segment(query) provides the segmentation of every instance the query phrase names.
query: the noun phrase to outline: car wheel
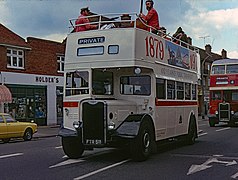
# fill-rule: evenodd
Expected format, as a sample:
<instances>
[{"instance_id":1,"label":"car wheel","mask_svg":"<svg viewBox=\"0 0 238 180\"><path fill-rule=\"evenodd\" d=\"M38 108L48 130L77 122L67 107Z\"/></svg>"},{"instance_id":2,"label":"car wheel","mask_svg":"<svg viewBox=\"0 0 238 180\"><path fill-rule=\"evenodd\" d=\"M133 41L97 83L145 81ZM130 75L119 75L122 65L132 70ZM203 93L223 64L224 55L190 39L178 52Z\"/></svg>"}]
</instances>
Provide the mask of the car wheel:
<instances>
[{"instance_id":1,"label":"car wheel","mask_svg":"<svg viewBox=\"0 0 238 180\"><path fill-rule=\"evenodd\" d=\"M151 125L147 122L143 122L141 125L139 132L136 138L131 141L130 146L130 151L132 159L136 161L143 161L147 159L151 153L152 147L152 140L153 142L152 133L152 129Z\"/></svg>"},{"instance_id":2,"label":"car wheel","mask_svg":"<svg viewBox=\"0 0 238 180\"><path fill-rule=\"evenodd\" d=\"M84 151L84 146L81 141L81 138L77 137L62 137L62 144L64 152L68 157L72 159L76 159L80 158Z\"/></svg>"},{"instance_id":3,"label":"car wheel","mask_svg":"<svg viewBox=\"0 0 238 180\"><path fill-rule=\"evenodd\" d=\"M31 129L29 128L27 129L26 130L24 134L23 139L26 141L30 141L32 139L33 133Z\"/></svg>"},{"instance_id":4,"label":"car wheel","mask_svg":"<svg viewBox=\"0 0 238 180\"><path fill-rule=\"evenodd\" d=\"M2 140L4 143L8 143L10 140L10 138L4 138L6 139L2 139Z\"/></svg>"}]
</instances>

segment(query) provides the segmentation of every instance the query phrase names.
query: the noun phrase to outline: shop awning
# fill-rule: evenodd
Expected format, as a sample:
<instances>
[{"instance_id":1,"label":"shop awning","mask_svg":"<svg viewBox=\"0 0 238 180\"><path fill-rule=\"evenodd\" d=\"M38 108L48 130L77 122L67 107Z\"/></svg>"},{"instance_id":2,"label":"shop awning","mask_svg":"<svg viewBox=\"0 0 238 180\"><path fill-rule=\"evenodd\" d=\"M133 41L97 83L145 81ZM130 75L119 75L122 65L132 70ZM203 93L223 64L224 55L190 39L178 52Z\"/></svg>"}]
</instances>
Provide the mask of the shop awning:
<instances>
[{"instance_id":1,"label":"shop awning","mask_svg":"<svg viewBox=\"0 0 238 180\"><path fill-rule=\"evenodd\" d=\"M12 95L9 89L4 85L0 85L0 103L3 102L3 103L12 102Z\"/></svg>"}]
</instances>

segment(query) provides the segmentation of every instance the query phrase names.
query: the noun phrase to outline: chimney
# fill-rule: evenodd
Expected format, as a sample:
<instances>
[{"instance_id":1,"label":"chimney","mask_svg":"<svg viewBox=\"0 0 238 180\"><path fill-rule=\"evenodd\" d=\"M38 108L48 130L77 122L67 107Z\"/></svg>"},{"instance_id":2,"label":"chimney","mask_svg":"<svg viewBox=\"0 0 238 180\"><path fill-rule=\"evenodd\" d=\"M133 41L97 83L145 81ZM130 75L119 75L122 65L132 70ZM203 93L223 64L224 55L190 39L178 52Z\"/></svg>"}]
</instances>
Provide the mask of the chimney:
<instances>
[{"instance_id":1,"label":"chimney","mask_svg":"<svg viewBox=\"0 0 238 180\"><path fill-rule=\"evenodd\" d=\"M205 51L209 54L211 54L211 50L212 48L210 44L207 44L205 47Z\"/></svg>"},{"instance_id":2,"label":"chimney","mask_svg":"<svg viewBox=\"0 0 238 180\"><path fill-rule=\"evenodd\" d=\"M223 49L222 49L221 53L222 59L226 59L227 57L227 51Z\"/></svg>"}]
</instances>

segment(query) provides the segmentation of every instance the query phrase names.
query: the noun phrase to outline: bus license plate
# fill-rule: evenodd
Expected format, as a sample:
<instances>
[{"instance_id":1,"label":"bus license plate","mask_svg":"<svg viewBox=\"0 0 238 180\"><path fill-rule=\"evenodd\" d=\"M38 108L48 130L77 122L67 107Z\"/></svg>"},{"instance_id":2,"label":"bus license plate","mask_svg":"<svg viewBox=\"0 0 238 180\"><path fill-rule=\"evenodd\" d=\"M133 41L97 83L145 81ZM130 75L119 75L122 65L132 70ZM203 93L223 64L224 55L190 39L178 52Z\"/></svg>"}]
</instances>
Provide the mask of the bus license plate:
<instances>
[{"instance_id":1,"label":"bus license plate","mask_svg":"<svg viewBox=\"0 0 238 180\"><path fill-rule=\"evenodd\" d=\"M98 145L102 144L102 140L98 139L86 139L86 144L94 145Z\"/></svg>"}]
</instances>

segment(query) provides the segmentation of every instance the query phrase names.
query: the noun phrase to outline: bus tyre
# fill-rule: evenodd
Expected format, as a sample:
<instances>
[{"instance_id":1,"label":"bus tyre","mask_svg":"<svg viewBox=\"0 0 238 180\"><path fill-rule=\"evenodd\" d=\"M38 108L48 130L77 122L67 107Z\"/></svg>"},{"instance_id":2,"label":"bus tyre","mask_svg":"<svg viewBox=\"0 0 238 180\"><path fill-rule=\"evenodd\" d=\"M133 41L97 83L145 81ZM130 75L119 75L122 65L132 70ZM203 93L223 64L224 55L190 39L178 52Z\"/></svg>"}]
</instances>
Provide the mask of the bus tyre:
<instances>
[{"instance_id":1,"label":"bus tyre","mask_svg":"<svg viewBox=\"0 0 238 180\"><path fill-rule=\"evenodd\" d=\"M210 127L215 127L215 121L213 119L209 118L209 123Z\"/></svg>"},{"instance_id":2,"label":"bus tyre","mask_svg":"<svg viewBox=\"0 0 238 180\"><path fill-rule=\"evenodd\" d=\"M188 132L187 139L187 143L190 145L194 144L197 137L197 129L195 121L195 119L193 116L190 120L190 122Z\"/></svg>"},{"instance_id":3,"label":"bus tyre","mask_svg":"<svg viewBox=\"0 0 238 180\"><path fill-rule=\"evenodd\" d=\"M235 126L235 122L231 120L228 124L228 126L233 127Z\"/></svg>"},{"instance_id":4,"label":"bus tyre","mask_svg":"<svg viewBox=\"0 0 238 180\"><path fill-rule=\"evenodd\" d=\"M152 133L152 129L151 125L147 122L143 122L140 127L139 132L135 139L132 140L130 144L130 148L131 158L136 161L142 161L147 160L151 152L152 148L152 144L153 138Z\"/></svg>"},{"instance_id":5,"label":"bus tyre","mask_svg":"<svg viewBox=\"0 0 238 180\"><path fill-rule=\"evenodd\" d=\"M84 151L84 146L81 141L81 138L77 137L62 137L62 144L64 152L70 159L76 159L80 158Z\"/></svg>"}]
</instances>

